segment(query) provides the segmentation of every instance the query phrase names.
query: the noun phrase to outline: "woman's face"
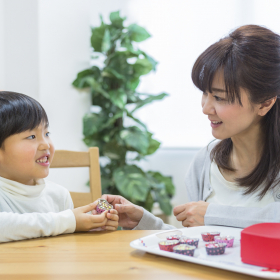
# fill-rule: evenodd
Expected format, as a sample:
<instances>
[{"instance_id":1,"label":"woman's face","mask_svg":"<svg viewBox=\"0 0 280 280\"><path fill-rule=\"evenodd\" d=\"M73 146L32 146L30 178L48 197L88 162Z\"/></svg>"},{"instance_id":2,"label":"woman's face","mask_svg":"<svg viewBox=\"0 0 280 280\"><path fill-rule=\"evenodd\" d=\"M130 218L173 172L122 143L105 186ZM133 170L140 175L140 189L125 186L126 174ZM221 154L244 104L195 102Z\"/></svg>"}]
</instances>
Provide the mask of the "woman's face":
<instances>
[{"instance_id":1,"label":"woman's face","mask_svg":"<svg viewBox=\"0 0 280 280\"><path fill-rule=\"evenodd\" d=\"M49 173L49 167L54 155L54 147L49 135L48 127L44 125L41 125L32 130L12 135L4 140L3 146L0 150L0 176L27 185L34 185L35 180L47 177Z\"/></svg>"},{"instance_id":2,"label":"woman's face","mask_svg":"<svg viewBox=\"0 0 280 280\"><path fill-rule=\"evenodd\" d=\"M226 96L223 74L222 72L217 72L213 80L212 87L212 93L207 92L203 93L202 100L202 105L203 113L208 116L212 130L213 136L217 139L227 139L227 138L253 136L259 131L259 125L261 117L258 114L258 110L256 105L252 105L248 99L248 95L244 89L240 89L240 91L242 106L237 102L230 104Z\"/></svg>"}]
</instances>

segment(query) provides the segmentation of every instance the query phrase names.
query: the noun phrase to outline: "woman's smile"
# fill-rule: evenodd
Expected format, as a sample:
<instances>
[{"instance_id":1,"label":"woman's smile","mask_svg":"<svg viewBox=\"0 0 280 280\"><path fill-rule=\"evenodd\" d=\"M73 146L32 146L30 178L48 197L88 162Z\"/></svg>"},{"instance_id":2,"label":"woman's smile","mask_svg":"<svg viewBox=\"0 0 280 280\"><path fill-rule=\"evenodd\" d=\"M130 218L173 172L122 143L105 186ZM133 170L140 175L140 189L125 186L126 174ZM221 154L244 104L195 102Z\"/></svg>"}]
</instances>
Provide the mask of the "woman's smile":
<instances>
[{"instance_id":1,"label":"woman's smile","mask_svg":"<svg viewBox=\"0 0 280 280\"><path fill-rule=\"evenodd\" d=\"M223 122L221 121L214 121L210 120L210 124L212 128L217 128L221 125L222 125Z\"/></svg>"}]
</instances>

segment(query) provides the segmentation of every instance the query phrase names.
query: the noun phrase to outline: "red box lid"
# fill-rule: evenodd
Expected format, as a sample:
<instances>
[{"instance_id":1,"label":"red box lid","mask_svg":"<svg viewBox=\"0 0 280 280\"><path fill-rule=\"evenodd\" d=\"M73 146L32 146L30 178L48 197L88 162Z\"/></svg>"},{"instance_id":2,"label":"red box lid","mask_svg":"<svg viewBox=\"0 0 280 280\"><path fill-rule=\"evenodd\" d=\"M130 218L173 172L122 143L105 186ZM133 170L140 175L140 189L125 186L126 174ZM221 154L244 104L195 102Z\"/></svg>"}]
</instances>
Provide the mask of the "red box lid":
<instances>
[{"instance_id":1,"label":"red box lid","mask_svg":"<svg viewBox=\"0 0 280 280\"><path fill-rule=\"evenodd\" d=\"M260 223L248 227L241 231L241 258L242 262L259 266L267 267L269 268L280 269L280 223Z\"/></svg>"},{"instance_id":2,"label":"red box lid","mask_svg":"<svg viewBox=\"0 0 280 280\"><path fill-rule=\"evenodd\" d=\"M259 223L261 224L256 224L248 227L243 230L242 231L243 234L248 234L252 235L257 236L268 238L279 239L280 241L280 223Z\"/></svg>"}]
</instances>

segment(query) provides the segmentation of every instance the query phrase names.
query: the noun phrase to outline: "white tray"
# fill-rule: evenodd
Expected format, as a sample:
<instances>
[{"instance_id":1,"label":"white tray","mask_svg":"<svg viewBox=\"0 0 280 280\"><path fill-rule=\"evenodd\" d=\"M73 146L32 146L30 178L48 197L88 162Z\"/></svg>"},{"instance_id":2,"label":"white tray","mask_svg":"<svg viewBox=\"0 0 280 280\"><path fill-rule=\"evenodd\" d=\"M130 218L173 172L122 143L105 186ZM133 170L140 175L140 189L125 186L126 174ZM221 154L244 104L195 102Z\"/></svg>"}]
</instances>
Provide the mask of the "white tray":
<instances>
[{"instance_id":1,"label":"white tray","mask_svg":"<svg viewBox=\"0 0 280 280\"><path fill-rule=\"evenodd\" d=\"M212 226L203 226L201 227L183 228L181 229L164 231L160 233L150 235L140 239L135 240L130 243L130 246L136 249L162 256L180 260L217 268L264 278L271 279L280 279L280 272L261 271L266 267L262 267L246 264L241 262L240 251L240 237L242 229L226 227ZM160 250L158 244L159 240L165 240L167 236L172 234L183 235L188 237L199 238L199 244L193 257L178 254ZM221 236L228 235L235 237L233 248L226 248L225 254L214 256L207 255L204 242L201 237L201 232L221 232Z\"/></svg>"}]
</instances>

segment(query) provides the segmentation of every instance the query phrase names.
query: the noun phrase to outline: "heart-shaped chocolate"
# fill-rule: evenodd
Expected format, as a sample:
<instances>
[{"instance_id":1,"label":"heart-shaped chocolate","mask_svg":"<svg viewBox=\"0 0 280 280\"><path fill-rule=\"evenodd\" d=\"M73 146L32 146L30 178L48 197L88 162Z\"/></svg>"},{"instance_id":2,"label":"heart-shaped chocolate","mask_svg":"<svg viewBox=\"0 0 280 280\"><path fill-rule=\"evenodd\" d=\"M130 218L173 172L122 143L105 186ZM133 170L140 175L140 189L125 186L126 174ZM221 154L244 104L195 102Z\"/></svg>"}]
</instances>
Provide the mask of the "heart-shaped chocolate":
<instances>
[{"instance_id":1,"label":"heart-shaped chocolate","mask_svg":"<svg viewBox=\"0 0 280 280\"><path fill-rule=\"evenodd\" d=\"M107 210L112 210L113 208L114 207L110 204L109 204L107 200L103 199L99 199L96 208L97 213L101 213Z\"/></svg>"}]
</instances>

